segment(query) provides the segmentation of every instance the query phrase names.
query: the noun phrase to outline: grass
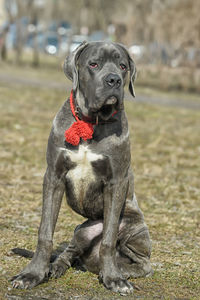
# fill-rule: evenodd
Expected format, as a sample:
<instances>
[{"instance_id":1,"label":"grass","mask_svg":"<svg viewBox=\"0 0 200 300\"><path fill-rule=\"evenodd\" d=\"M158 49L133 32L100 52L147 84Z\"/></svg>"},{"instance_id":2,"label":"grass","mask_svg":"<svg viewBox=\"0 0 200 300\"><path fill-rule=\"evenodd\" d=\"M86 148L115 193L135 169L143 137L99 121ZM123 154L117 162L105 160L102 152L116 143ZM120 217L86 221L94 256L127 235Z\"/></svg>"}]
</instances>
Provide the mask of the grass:
<instances>
[{"instance_id":1,"label":"grass","mask_svg":"<svg viewBox=\"0 0 200 300\"><path fill-rule=\"evenodd\" d=\"M154 105L127 102L126 106L129 122L132 150L132 163L135 174L135 187L138 198L151 234L153 244L152 261L155 272L152 277L133 280L136 286L134 295L136 299L199 299L200 291L200 208L199 204L200 184L199 178L200 172L200 137L199 133L200 117L200 111L161 107ZM1 160L0 169L0 192L1 196L0 207L0 228L1 232L0 247L0 299L121 299L122 297L105 290L98 282L97 276L88 272L84 273L71 269L61 278L41 285L29 291L19 290L13 290L8 280L27 264L27 260L10 254L10 250L14 247L23 247L35 250L37 239L37 232L40 220L41 210L42 179L46 168L45 155L47 140L53 118L66 97L64 91L17 86L0 85L0 124L1 132L0 155ZM74 212L63 202L56 229L54 243L55 247L61 242L70 240L75 226L84 220ZM133 299L132 295L125 299Z\"/></svg>"}]
</instances>

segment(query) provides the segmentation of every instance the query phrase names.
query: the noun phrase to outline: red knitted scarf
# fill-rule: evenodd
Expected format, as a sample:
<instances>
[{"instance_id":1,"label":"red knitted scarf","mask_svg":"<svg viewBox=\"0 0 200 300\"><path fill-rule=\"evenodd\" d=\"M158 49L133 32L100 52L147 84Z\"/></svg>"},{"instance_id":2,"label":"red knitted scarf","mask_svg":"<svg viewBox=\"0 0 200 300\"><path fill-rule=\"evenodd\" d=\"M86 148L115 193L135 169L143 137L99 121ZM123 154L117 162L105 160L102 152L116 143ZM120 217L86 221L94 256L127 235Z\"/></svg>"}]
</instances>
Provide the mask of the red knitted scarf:
<instances>
[{"instance_id":1,"label":"red knitted scarf","mask_svg":"<svg viewBox=\"0 0 200 300\"><path fill-rule=\"evenodd\" d=\"M93 134L94 130L93 128L93 124L80 120L79 119L75 112L74 106L73 91L71 91L70 98L70 107L73 115L76 120L71 126L70 128L65 131L65 138L66 142L71 144L74 146L78 146L78 145L80 142L80 138L82 138L84 140L92 139Z\"/></svg>"}]
</instances>

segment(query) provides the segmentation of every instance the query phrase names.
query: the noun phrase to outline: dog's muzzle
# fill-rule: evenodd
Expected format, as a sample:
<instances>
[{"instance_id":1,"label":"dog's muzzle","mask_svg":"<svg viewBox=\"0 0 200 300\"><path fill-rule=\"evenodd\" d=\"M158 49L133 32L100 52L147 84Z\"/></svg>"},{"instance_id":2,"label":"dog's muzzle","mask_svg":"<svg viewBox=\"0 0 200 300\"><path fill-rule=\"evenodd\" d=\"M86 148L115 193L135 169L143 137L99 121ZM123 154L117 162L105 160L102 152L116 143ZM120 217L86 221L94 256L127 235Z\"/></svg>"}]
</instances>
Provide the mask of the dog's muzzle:
<instances>
[{"instance_id":1,"label":"dog's muzzle","mask_svg":"<svg viewBox=\"0 0 200 300\"><path fill-rule=\"evenodd\" d=\"M122 80L120 76L118 74L114 73L108 73L103 79L105 89L107 92L109 96L106 99L102 104L98 111L98 115L104 120L108 120L112 115L112 114L120 109L119 104L122 101L119 101L120 97L120 93L122 85Z\"/></svg>"}]
</instances>

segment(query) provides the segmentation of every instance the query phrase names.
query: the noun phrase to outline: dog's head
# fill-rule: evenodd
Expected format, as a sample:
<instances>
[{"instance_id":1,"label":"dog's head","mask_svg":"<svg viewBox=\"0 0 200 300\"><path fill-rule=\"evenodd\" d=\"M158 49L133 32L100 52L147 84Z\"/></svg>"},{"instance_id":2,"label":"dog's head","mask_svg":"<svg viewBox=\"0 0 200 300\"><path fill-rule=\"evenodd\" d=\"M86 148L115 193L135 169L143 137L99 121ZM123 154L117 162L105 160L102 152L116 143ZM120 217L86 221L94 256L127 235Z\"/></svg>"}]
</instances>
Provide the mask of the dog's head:
<instances>
[{"instance_id":1,"label":"dog's head","mask_svg":"<svg viewBox=\"0 0 200 300\"><path fill-rule=\"evenodd\" d=\"M126 82L128 70L130 71L129 90L133 97L135 96L133 84L136 74L136 69L134 63L125 47L120 44L115 43L95 42L88 43L84 42L72 53L66 58L64 65L64 71L66 75L73 83L73 89L77 103L83 115L89 118L99 115L104 120L108 120L112 115L114 111L123 110L124 87Z\"/></svg>"}]
</instances>

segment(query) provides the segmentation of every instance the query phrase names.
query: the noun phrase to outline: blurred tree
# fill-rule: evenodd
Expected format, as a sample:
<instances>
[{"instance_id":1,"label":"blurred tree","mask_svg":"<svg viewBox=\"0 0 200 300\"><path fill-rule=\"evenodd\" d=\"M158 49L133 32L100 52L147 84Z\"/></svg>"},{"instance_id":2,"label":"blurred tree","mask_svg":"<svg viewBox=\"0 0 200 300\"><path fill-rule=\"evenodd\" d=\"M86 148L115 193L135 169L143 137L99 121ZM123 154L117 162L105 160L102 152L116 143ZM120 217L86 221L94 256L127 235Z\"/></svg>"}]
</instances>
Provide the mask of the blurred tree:
<instances>
[{"instance_id":1,"label":"blurred tree","mask_svg":"<svg viewBox=\"0 0 200 300\"><path fill-rule=\"evenodd\" d=\"M28 0L29 2L29 6L28 4L26 13L29 18L29 23L31 24L33 31L32 29L33 47L33 59L32 63L34 67L40 66L39 65L39 56L38 37L38 29L39 23L44 15L46 0Z\"/></svg>"},{"instance_id":2,"label":"blurred tree","mask_svg":"<svg viewBox=\"0 0 200 300\"><path fill-rule=\"evenodd\" d=\"M8 30L8 26L5 26L5 27L1 29L0 34L0 59L4 61L6 61L7 57L7 52L6 39Z\"/></svg>"},{"instance_id":3,"label":"blurred tree","mask_svg":"<svg viewBox=\"0 0 200 300\"><path fill-rule=\"evenodd\" d=\"M19 64L21 62L21 58L23 49L24 42L26 38L26 35L25 26L22 26L22 23L23 17L28 16L30 11L31 6L34 0L5 0L5 7L8 15L8 19L10 24L15 23L16 25L16 39L15 43L16 57L16 62Z\"/></svg>"},{"instance_id":4,"label":"blurred tree","mask_svg":"<svg viewBox=\"0 0 200 300\"><path fill-rule=\"evenodd\" d=\"M78 33L81 27L88 27L90 33L95 30L102 30L107 31L107 26L111 23L111 18L114 13L119 6L118 4L123 1L119 0L115 0L115 5L113 5L113 1L101 0L67 0L69 1L61 0L49 0L48 2L51 6L53 2L52 14L51 15L53 19L60 19L69 21L73 26L75 32Z\"/></svg>"},{"instance_id":5,"label":"blurred tree","mask_svg":"<svg viewBox=\"0 0 200 300\"><path fill-rule=\"evenodd\" d=\"M79 33L88 30L89 34L96 30L100 30L107 32L109 24L113 24L115 28L116 41L122 42L130 46L135 43L147 45L152 44L167 46L179 51L185 47L200 48L200 17L199 19L200 4L200 0L132 0L117 0L113 1L109 0L31 0L5 0L5 4L10 22L15 22L17 30L16 53L16 61L20 62L23 45L26 34L22 28L22 19L25 15L33 25L42 22L46 28L55 21L66 21L72 24L73 33ZM37 43L37 26L35 26L34 39L34 52L33 61L36 66L39 62L39 57Z\"/></svg>"}]
</instances>

